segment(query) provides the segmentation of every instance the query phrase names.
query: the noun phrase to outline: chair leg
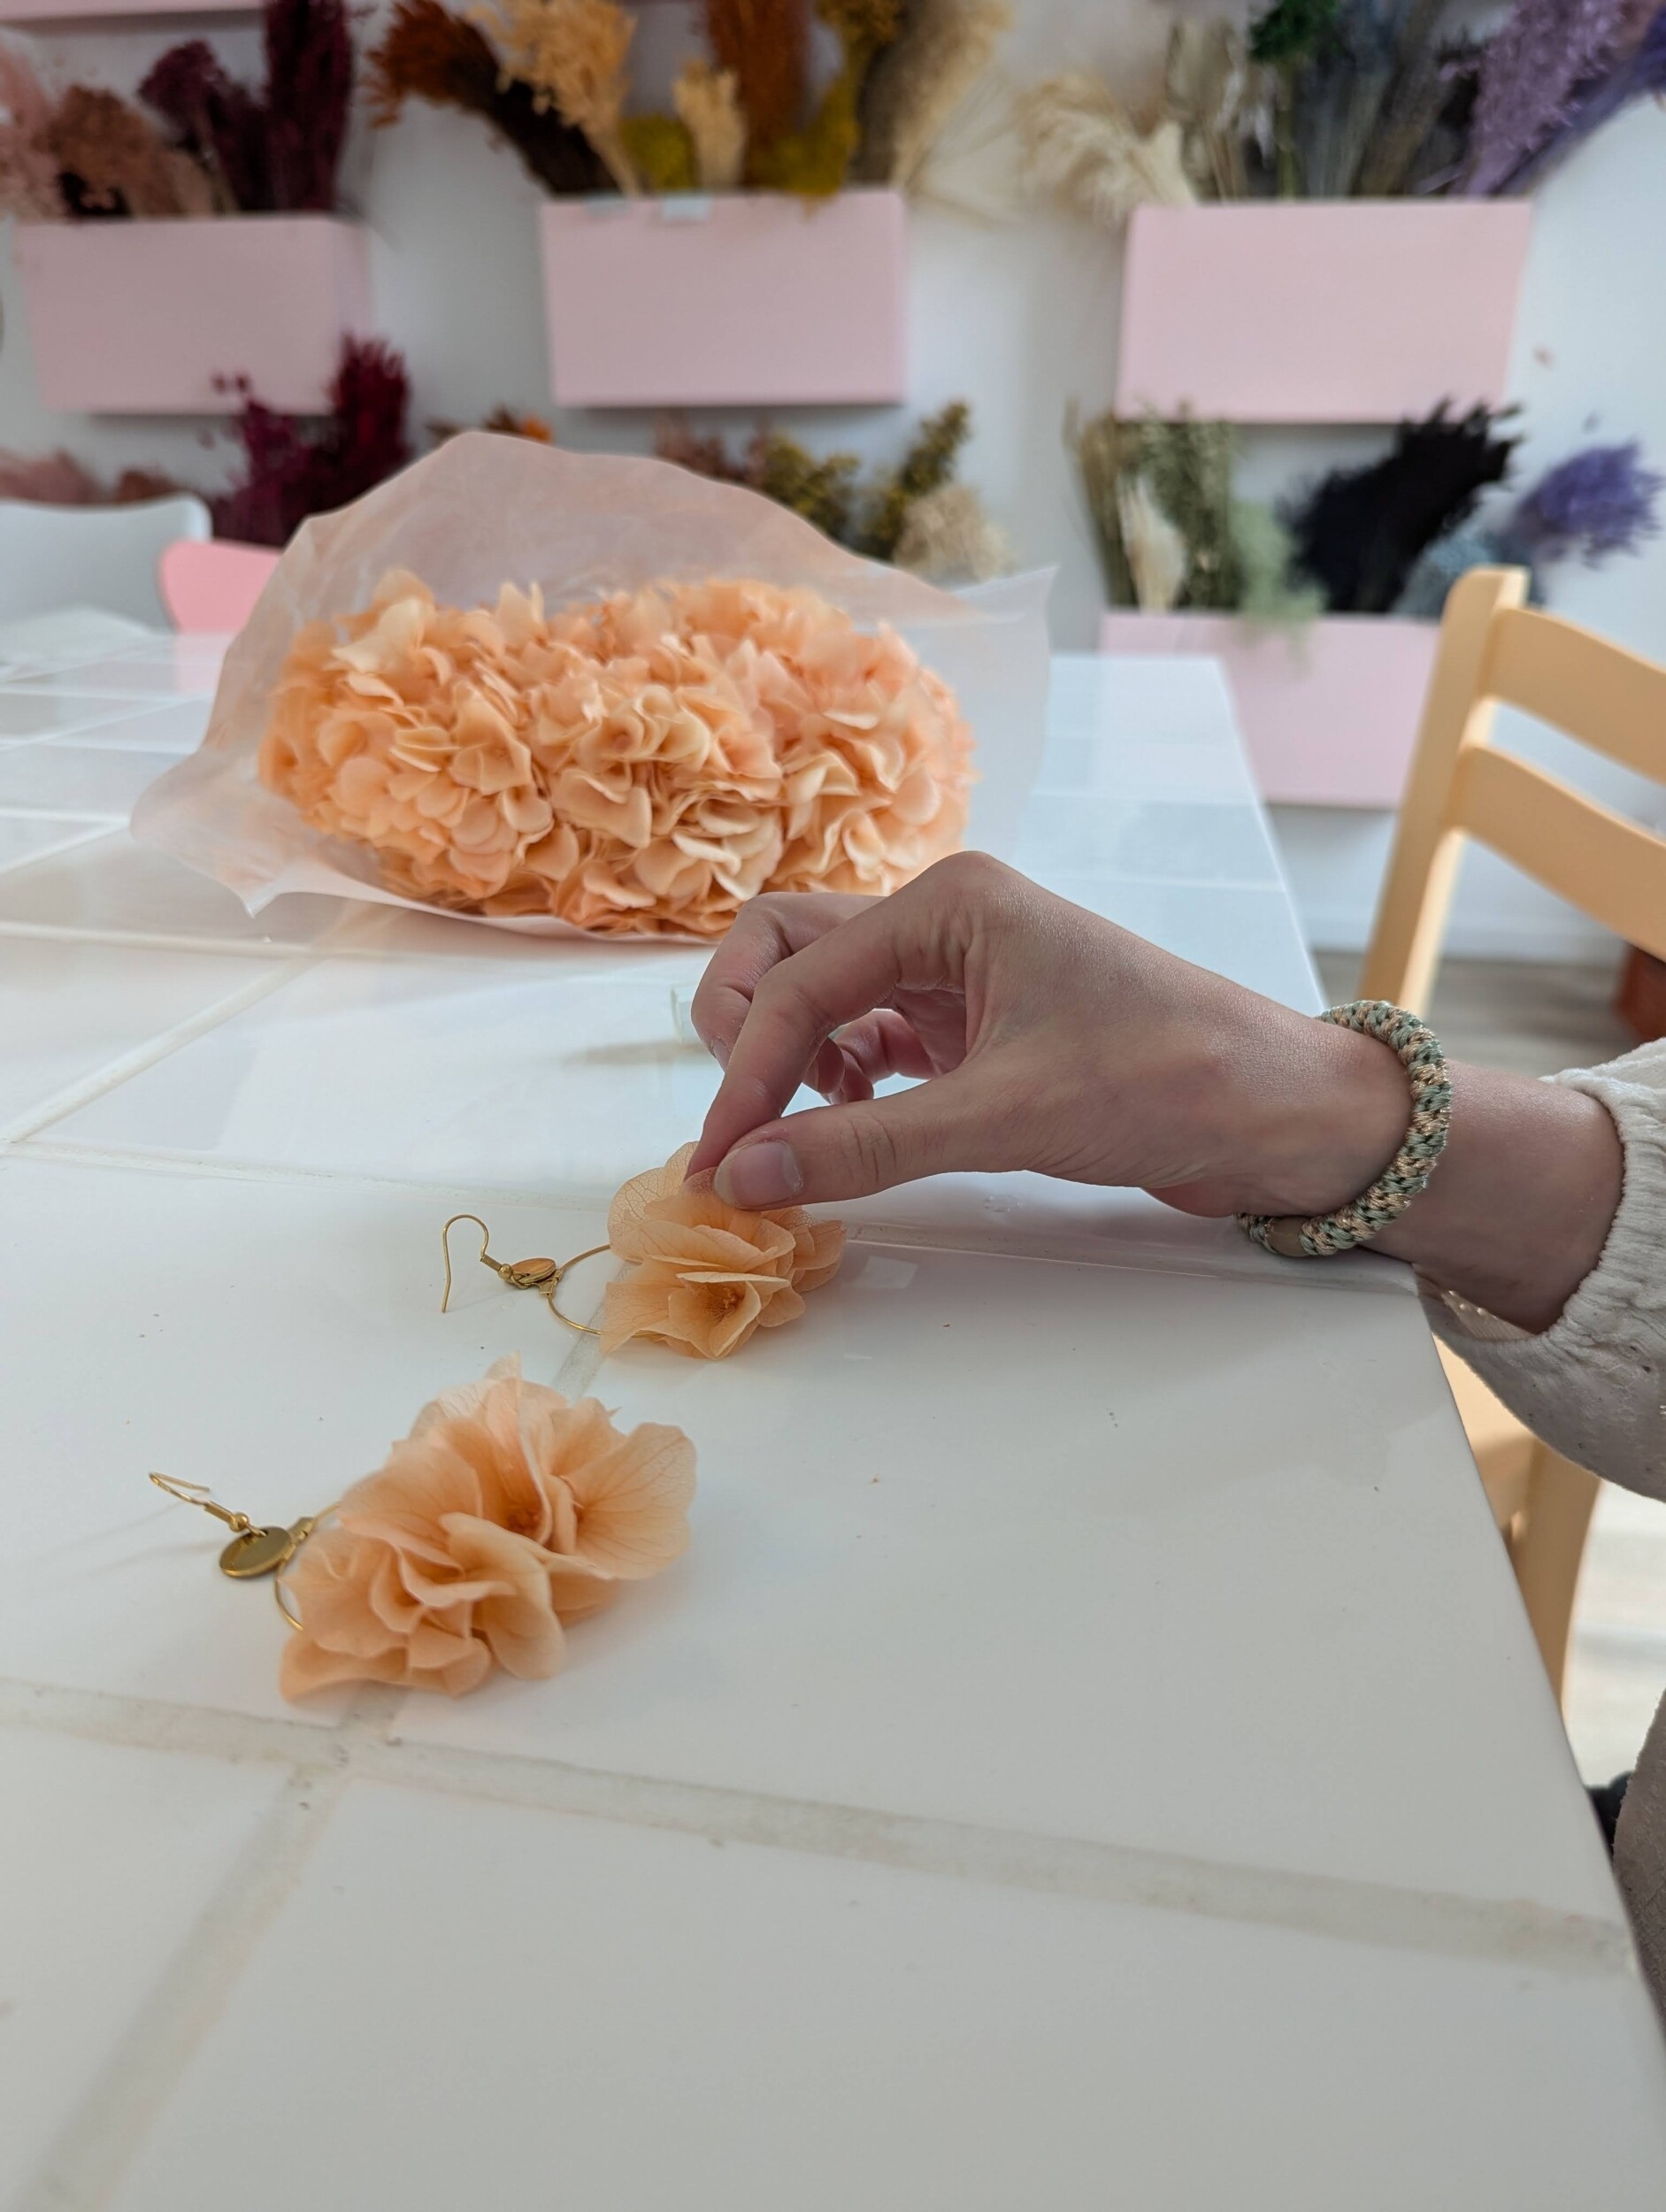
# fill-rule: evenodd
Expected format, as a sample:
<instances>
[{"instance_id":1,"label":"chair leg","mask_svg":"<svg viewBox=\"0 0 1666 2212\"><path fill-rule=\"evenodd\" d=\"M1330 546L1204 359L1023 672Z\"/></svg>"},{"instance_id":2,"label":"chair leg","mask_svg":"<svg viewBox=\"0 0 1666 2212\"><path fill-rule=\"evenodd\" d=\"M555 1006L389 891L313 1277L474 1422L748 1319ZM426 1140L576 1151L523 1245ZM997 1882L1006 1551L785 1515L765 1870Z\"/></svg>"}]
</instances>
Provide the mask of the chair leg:
<instances>
[{"instance_id":1,"label":"chair leg","mask_svg":"<svg viewBox=\"0 0 1666 2212\"><path fill-rule=\"evenodd\" d=\"M1535 1448L1521 1534L1511 1548L1513 1563L1527 1614L1555 1692L1561 1699L1580 1563L1599 1486L1597 1478L1541 1444Z\"/></svg>"}]
</instances>

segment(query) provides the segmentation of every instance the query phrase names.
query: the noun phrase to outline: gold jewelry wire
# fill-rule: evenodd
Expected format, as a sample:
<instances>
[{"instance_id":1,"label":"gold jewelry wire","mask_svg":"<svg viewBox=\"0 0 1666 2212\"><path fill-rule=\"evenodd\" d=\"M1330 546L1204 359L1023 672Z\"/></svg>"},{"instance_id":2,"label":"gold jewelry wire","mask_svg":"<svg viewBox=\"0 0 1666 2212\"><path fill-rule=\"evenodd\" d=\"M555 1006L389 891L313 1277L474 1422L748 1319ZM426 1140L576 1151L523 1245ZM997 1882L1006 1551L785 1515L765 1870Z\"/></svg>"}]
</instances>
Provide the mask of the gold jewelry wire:
<instances>
[{"instance_id":1,"label":"gold jewelry wire","mask_svg":"<svg viewBox=\"0 0 1666 2212\"><path fill-rule=\"evenodd\" d=\"M454 1282L449 1241L450 1229L460 1221L468 1221L481 1229L481 1242L477 1259L511 1289L535 1291L542 1297L555 1318L575 1333L600 1334L595 1327L578 1322L561 1310L556 1298L566 1273L583 1261L611 1250L607 1242L574 1255L561 1263L541 1256L506 1263L496 1260L489 1252L489 1230L480 1216L462 1212L449 1218L442 1229L445 1278L441 1312L447 1312Z\"/></svg>"},{"instance_id":2,"label":"gold jewelry wire","mask_svg":"<svg viewBox=\"0 0 1666 2212\"><path fill-rule=\"evenodd\" d=\"M257 1528L249 1515L226 1508L213 1498L208 1487L151 1471L149 1478L153 1485L175 1500L205 1510L239 1535ZM303 1517L285 1531L294 1540L294 1549L272 1572L274 1598L281 1616L292 1629L301 1630L303 1624L289 1604L283 1587L288 1569L304 1544L342 1502L339 1500L318 1513Z\"/></svg>"}]
</instances>

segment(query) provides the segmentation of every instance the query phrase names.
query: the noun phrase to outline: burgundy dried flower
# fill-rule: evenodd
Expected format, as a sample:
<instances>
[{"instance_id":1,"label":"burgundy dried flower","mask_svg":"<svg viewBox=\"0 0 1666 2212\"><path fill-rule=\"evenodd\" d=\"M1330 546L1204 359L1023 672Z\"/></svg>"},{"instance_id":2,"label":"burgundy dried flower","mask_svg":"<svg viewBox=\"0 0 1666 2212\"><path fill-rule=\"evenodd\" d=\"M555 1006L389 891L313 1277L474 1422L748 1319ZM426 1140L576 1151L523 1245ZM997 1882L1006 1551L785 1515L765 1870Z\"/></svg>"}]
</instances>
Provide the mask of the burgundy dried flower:
<instances>
[{"instance_id":1,"label":"burgundy dried flower","mask_svg":"<svg viewBox=\"0 0 1666 2212\"><path fill-rule=\"evenodd\" d=\"M1510 532L1527 546L1536 562L1548 563L1578 555L1588 567L1616 553L1636 553L1643 541L1659 534L1657 505L1666 478L1644 465L1639 440L1588 448L1548 471L1523 498L1511 518Z\"/></svg>"},{"instance_id":2,"label":"burgundy dried flower","mask_svg":"<svg viewBox=\"0 0 1666 2212\"><path fill-rule=\"evenodd\" d=\"M265 93L268 159L274 207L295 211L330 211L335 205L337 177L347 127L353 79L353 51L343 0L265 0L263 27L267 73Z\"/></svg>"},{"instance_id":3,"label":"burgundy dried flower","mask_svg":"<svg viewBox=\"0 0 1666 2212\"><path fill-rule=\"evenodd\" d=\"M265 211L274 208L267 163L266 118L259 100L229 77L211 47L203 40L193 40L171 49L159 58L139 88L139 96L171 126L180 146L204 166L214 179L229 209L246 212Z\"/></svg>"},{"instance_id":4,"label":"burgundy dried flower","mask_svg":"<svg viewBox=\"0 0 1666 2212\"><path fill-rule=\"evenodd\" d=\"M281 548L308 516L345 505L398 471L411 457L408 437L409 376L401 356L380 341L347 341L330 396L330 413L317 426L280 414L249 394L235 428L246 461L244 479L211 501L217 535L246 542Z\"/></svg>"},{"instance_id":5,"label":"burgundy dried flower","mask_svg":"<svg viewBox=\"0 0 1666 2212\"><path fill-rule=\"evenodd\" d=\"M265 0L262 19L267 77L263 98L234 81L205 41L193 40L165 52L142 84L139 96L169 122L181 148L210 172L228 206L242 211L332 212L352 88L353 54L343 0Z\"/></svg>"}]
</instances>

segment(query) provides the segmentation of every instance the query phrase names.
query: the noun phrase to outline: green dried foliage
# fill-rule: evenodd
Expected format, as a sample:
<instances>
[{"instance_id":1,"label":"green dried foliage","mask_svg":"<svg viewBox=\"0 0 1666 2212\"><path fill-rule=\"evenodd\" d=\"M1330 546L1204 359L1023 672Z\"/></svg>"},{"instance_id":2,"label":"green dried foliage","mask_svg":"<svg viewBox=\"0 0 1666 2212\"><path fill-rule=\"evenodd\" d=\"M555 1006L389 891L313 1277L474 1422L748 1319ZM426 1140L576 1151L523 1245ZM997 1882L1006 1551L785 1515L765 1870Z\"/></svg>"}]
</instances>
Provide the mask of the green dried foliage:
<instances>
[{"instance_id":1,"label":"green dried foliage","mask_svg":"<svg viewBox=\"0 0 1666 2212\"><path fill-rule=\"evenodd\" d=\"M1234 527L1232 480L1235 449L1232 429L1225 423L1148 417L1127 422L1109 412L1083 424L1067 420L1067 439L1078 460L1110 603L1116 606L1137 603L1133 580L1122 534L1117 490L1124 480L1140 476L1163 514L1181 534L1187 550L1186 574L1176 604L1179 609L1230 611L1240 608L1245 583L1243 563Z\"/></svg>"},{"instance_id":2,"label":"green dried foliage","mask_svg":"<svg viewBox=\"0 0 1666 2212\"><path fill-rule=\"evenodd\" d=\"M1254 61L1266 65L1282 65L1306 58L1323 49L1336 31L1340 0L1275 0L1275 4L1252 23L1249 35L1249 55Z\"/></svg>"},{"instance_id":3,"label":"green dried foliage","mask_svg":"<svg viewBox=\"0 0 1666 2212\"><path fill-rule=\"evenodd\" d=\"M953 480L960 452L971 433L971 411L967 403L956 400L924 422L897 470L879 480L869 500L856 549L887 562L893 558L913 502Z\"/></svg>"},{"instance_id":4,"label":"green dried foliage","mask_svg":"<svg viewBox=\"0 0 1666 2212\"><path fill-rule=\"evenodd\" d=\"M1232 525L1234 434L1228 424L1183 419L1166 421L1149 416L1133 426L1135 466L1145 478L1159 507L1186 539L1188 556L1186 580L1178 603L1183 609L1234 610L1241 600L1242 572Z\"/></svg>"},{"instance_id":5,"label":"green dried foliage","mask_svg":"<svg viewBox=\"0 0 1666 2212\"><path fill-rule=\"evenodd\" d=\"M697 164L693 140L682 120L663 112L626 116L620 126L621 135L634 171L649 192L656 194L692 191L698 187Z\"/></svg>"},{"instance_id":6,"label":"green dried foliage","mask_svg":"<svg viewBox=\"0 0 1666 2212\"><path fill-rule=\"evenodd\" d=\"M1311 620L1324 611L1324 595L1317 587L1293 580L1294 541L1290 533L1271 507L1260 502L1233 501L1231 511L1231 526L1241 581L1238 610L1247 620L1265 625L1290 626Z\"/></svg>"},{"instance_id":7,"label":"green dried foliage","mask_svg":"<svg viewBox=\"0 0 1666 2212\"><path fill-rule=\"evenodd\" d=\"M1123 540L1117 489L1127 461L1125 427L1112 411L1082 421L1072 406L1065 419L1065 445L1077 462L1109 603L1116 607L1132 607L1137 603L1132 577Z\"/></svg>"},{"instance_id":8,"label":"green dried foliage","mask_svg":"<svg viewBox=\"0 0 1666 2212\"><path fill-rule=\"evenodd\" d=\"M733 455L721 434L698 435L680 415L662 416L656 428L655 450L659 457L718 481L744 485L787 507L841 545L873 557L890 560L902 540L917 502L954 480L957 456L971 430L970 408L956 401L922 425L898 469L878 476L864 494L859 457L841 451L818 458L797 440L764 426L758 428L740 455Z\"/></svg>"},{"instance_id":9,"label":"green dried foliage","mask_svg":"<svg viewBox=\"0 0 1666 2212\"><path fill-rule=\"evenodd\" d=\"M808 521L835 542L848 542L856 506L860 463L856 455L837 452L818 460L796 441L782 434L760 431L749 449L747 480L756 489Z\"/></svg>"}]
</instances>

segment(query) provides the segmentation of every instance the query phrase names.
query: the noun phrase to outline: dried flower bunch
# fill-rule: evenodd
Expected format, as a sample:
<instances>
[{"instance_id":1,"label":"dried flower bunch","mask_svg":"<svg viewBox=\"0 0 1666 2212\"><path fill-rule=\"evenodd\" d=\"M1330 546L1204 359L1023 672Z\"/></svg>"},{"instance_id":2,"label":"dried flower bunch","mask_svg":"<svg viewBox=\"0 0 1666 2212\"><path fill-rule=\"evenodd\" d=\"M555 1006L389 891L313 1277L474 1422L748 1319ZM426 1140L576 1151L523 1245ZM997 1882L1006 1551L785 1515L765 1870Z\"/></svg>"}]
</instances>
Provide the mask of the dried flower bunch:
<instances>
[{"instance_id":1,"label":"dried flower bunch","mask_svg":"<svg viewBox=\"0 0 1666 2212\"><path fill-rule=\"evenodd\" d=\"M811 85L811 9L808 0L704 0L702 19L708 52L687 60L672 86L671 111L627 112L633 19L616 0L495 0L491 9L455 14L438 0L400 0L368 66L373 121L391 124L408 98L453 106L478 114L511 144L536 179L554 194L587 192L610 182L619 192L728 191L749 184L825 196L852 180L905 185L913 180L936 136L987 65L1010 19L1005 0L815 0L814 14L838 42L839 65L818 93Z\"/></svg>"},{"instance_id":2,"label":"dried flower bunch","mask_svg":"<svg viewBox=\"0 0 1666 2212\"><path fill-rule=\"evenodd\" d=\"M756 1212L729 1205L714 1193L692 1190L683 1181L695 1147L690 1143L662 1167L632 1179L618 1193L610 1210L607 1237L616 1256L633 1263L631 1274L606 1287L600 1333L604 1354L638 1337L649 1338L692 1356L718 1359L741 1348L759 1328L772 1329L797 1318L804 1311L803 1294L830 1282L841 1263L845 1231L836 1223L813 1220L802 1208Z\"/></svg>"},{"instance_id":3,"label":"dried flower bunch","mask_svg":"<svg viewBox=\"0 0 1666 2212\"><path fill-rule=\"evenodd\" d=\"M1030 185L1097 220L1118 225L1136 205L1274 196L1326 199L1448 194L1484 196L1525 192L1596 129L1638 100L1666 95L1666 6L1659 0L1517 0L1489 38L1478 42L1459 0L1272 0L1241 33L1234 21L1188 12L1174 26L1162 96L1152 106L1132 107L1098 77L1080 71L1039 84L1019 104L1018 128Z\"/></svg>"},{"instance_id":4,"label":"dried flower bunch","mask_svg":"<svg viewBox=\"0 0 1666 2212\"><path fill-rule=\"evenodd\" d=\"M1071 432L1112 603L1158 612L1190 607L1236 611L1257 620L1300 620L1324 611L1438 617L1455 579L1476 565L1524 565L1532 572L1532 596L1542 600L1546 570L1573 557L1593 565L1616 554L1634 552L1655 530L1664 478L1644 465L1638 442L1590 447L1547 472L1527 494L1487 522L1472 519L1488 489L1506 480L1516 441L1497 434L1502 418L1481 407L1456 419L1443 406L1422 421L1400 424L1387 452L1370 465L1331 472L1286 502L1281 513L1232 496L1232 436L1225 425L1121 421L1109 414Z\"/></svg>"},{"instance_id":5,"label":"dried flower bunch","mask_svg":"<svg viewBox=\"0 0 1666 2212\"><path fill-rule=\"evenodd\" d=\"M353 84L353 51L344 0L265 0L262 17L266 83L258 96L231 80L209 44L198 39L173 49L158 60L140 87L139 98L162 122L161 130L142 109L110 92L74 83L56 101L50 99L20 54L0 50L0 211L38 221L74 217L168 217L241 212L334 211Z\"/></svg>"},{"instance_id":6,"label":"dried flower bunch","mask_svg":"<svg viewBox=\"0 0 1666 2212\"><path fill-rule=\"evenodd\" d=\"M973 488L956 480L959 455L971 433L971 412L964 402L954 402L922 423L898 465L863 485L858 457L840 451L818 459L797 440L762 425L736 457L719 434L696 435L679 416L663 417L655 434L656 456L713 480L746 486L795 512L836 542L874 558L886 559L937 583L982 581L1011 569L1011 548Z\"/></svg>"},{"instance_id":7,"label":"dried flower bunch","mask_svg":"<svg viewBox=\"0 0 1666 2212\"><path fill-rule=\"evenodd\" d=\"M1541 604L1547 595L1547 571L1573 557L1593 568L1615 555L1636 554L1659 530L1659 503L1666 478L1644 464L1638 441L1585 448L1547 471L1512 508L1489 520L1461 521L1439 536L1421 552L1396 603L1395 612L1438 619L1451 586L1471 567L1485 565L1525 566L1530 572L1530 597Z\"/></svg>"},{"instance_id":8,"label":"dried flower bunch","mask_svg":"<svg viewBox=\"0 0 1666 2212\"><path fill-rule=\"evenodd\" d=\"M741 581L666 584L546 613L539 594L504 586L495 609L441 607L417 578L395 572L365 611L300 631L276 688L258 772L315 827L374 852L388 887L430 904L498 915L549 914L587 932L702 938L723 934L741 903L766 888L887 892L959 844L968 812L971 740L950 691L890 629L869 636L816 593Z\"/></svg>"},{"instance_id":9,"label":"dried flower bunch","mask_svg":"<svg viewBox=\"0 0 1666 2212\"><path fill-rule=\"evenodd\" d=\"M695 1449L679 1428L649 1424L622 1433L595 1400L571 1403L555 1390L525 1381L514 1357L496 1363L480 1382L446 1393L427 1406L379 1471L357 1483L299 1553L287 1585L303 1624L283 1650L280 1686L291 1698L342 1682L373 1681L464 1695L498 1669L522 1679L549 1678L564 1664L566 1626L612 1603L625 1584L657 1575L685 1551L695 1481Z\"/></svg>"},{"instance_id":10,"label":"dried flower bunch","mask_svg":"<svg viewBox=\"0 0 1666 2212\"><path fill-rule=\"evenodd\" d=\"M407 426L410 390L405 362L395 350L379 341L348 339L330 394L328 413L317 421L282 415L248 393L233 430L243 450L242 476L210 500L217 535L249 543L282 548L307 517L347 504L397 472L411 457Z\"/></svg>"},{"instance_id":11,"label":"dried flower bunch","mask_svg":"<svg viewBox=\"0 0 1666 2212\"><path fill-rule=\"evenodd\" d=\"M1234 434L1227 424L1150 417L1127 421L1109 412L1083 424L1067 423L1067 441L1074 450L1110 603L1158 613L1183 610L1240 611L1264 622L1287 622L1309 618L1322 603L1315 589L1290 577L1291 536L1270 508L1236 498L1232 487Z\"/></svg>"}]
</instances>

